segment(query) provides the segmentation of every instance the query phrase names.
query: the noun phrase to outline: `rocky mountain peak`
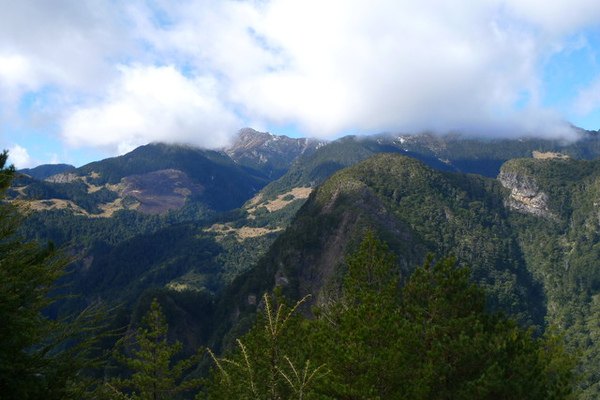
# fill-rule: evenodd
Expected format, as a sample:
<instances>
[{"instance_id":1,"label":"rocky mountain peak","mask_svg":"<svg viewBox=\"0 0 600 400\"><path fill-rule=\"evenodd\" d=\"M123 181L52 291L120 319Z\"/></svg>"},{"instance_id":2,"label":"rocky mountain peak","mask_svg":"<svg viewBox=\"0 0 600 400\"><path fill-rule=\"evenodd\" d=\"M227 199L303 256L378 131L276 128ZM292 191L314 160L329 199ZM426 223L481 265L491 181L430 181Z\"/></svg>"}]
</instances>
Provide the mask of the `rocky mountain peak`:
<instances>
[{"instance_id":1,"label":"rocky mountain peak","mask_svg":"<svg viewBox=\"0 0 600 400\"><path fill-rule=\"evenodd\" d=\"M244 166L253 168L261 171L270 178L275 178L280 176L287 171L299 156L312 152L319 146L320 142L314 139L304 138L293 138L283 135L275 135L268 132L259 132L250 128L239 130L238 136L234 143L222 151L237 163Z\"/></svg>"},{"instance_id":2,"label":"rocky mountain peak","mask_svg":"<svg viewBox=\"0 0 600 400\"><path fill-rule=\"evenodd\" d=\"M265 143L278 137L268 132L259 132L250 128L246 128L241 130L240 130L237 138L231 146L225 149L226 153L233 158L239 156L248 151L252 151L265 145Z\"/></svg>"},{"instance_id":3,"label":"rocky mountain peak","mask_svg":"<svg viewBox=\"0 0 600 400\"><path fill-rule=\"evenodd\" d=\"M305 138L293 138L283 135L277 135L267 132L260 132L250 128L246 128L239 131L237 138L232 145L224 149L224 152L234 159L238 159L246 156L250 153L261 153L271 152L281 154L290 152L299 155L305 151L309 147L316 147L317 141L313 139Z\"/></svg>"}]
</instances>

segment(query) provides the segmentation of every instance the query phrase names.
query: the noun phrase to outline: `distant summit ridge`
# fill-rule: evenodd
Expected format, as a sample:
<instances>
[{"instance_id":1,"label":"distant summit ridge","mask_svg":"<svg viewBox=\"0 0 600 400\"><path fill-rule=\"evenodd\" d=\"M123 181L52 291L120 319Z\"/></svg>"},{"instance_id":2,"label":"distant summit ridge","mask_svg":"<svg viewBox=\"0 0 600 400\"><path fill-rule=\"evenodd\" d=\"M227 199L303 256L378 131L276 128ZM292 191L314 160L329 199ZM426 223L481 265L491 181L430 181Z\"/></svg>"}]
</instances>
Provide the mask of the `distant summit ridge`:
<instances>
[{"instance_id":1,"label":"distant summit ridge","mask_svg":"<svg viewBox=\"0 0 600 400\"><path fill-rule=\"evenodd\" d=\"M239 131L238 136L232 145L222 150L232 159L240 165L258 170L262 172L270 179L276 179L282 176L293 164L297 158L303 155L312 153L317 147L326 141L309 138L293 138L283 135L275 135L268 132L260 132L250 128L246 128Z\"/></svg>"},{"instance_id":2,"label":"distant summit ridge","mask_svg":"<svg viewBox=\"0 0 600 400\"><path fill-rule=\"evenodd\" d=\"M83 215L111 216L113 212L125 209L154 214L163 214L170 210L179 210L188 205L199 210L198 216L208 216L238 208L253 198L247 209L261 213L264 206L269 212L282 209L281 201L294 207L281 211L285 215L273 229L283 229L308 195L309 191L341 169L354 165L373 155L381 153L396 153L416 158L436 170L470 173L496 178L503 164L514 158L531 158L592 159L600 157L600 142L597 132L581 131L579 139L571 142L557 139L528 138L514 139L488 139L465 137L459 134L435 135L424 133L415 135L386 133L377 135L347 136L329 142L311 138L293 138L247 128L240 130L230 146L217 150L208 150L189 145L154 143L142 146L124 155L90 163L79 168L68 165L47 165L20 171L29 175L17 181L12 196L33 199L37 211L61 208Z\"/></svg>"},{"instance_id":3,"label":"distant summit ridge","mask_svg":"<svg viewBox=\"0 0 600 400\"><path fill-rule=\"evenodd\" d=\"M260 132L250 128L245 128L239 131L236 141L230 146L225 149L225 152L234 159L250 151L260 151L266 148L274 150L281 150L297 148L302 151L310 147L311 143L319 143L318 140L310 138L291 138L285 135L275 135L269 132Z\"/></svg>"},{"instance_id":4,"label":"distant summit ridge","mask_svg":"<svg viewBox=\"0 0 600 400\"><path fill-rule=\"evenodd\" d=\"M43 180L51 176L63 173L64 172L75 169L75 166L68 164L46 164L31 168L21 169L17 172L30 176L30 177Z\"/></svg>"}]
</instances>

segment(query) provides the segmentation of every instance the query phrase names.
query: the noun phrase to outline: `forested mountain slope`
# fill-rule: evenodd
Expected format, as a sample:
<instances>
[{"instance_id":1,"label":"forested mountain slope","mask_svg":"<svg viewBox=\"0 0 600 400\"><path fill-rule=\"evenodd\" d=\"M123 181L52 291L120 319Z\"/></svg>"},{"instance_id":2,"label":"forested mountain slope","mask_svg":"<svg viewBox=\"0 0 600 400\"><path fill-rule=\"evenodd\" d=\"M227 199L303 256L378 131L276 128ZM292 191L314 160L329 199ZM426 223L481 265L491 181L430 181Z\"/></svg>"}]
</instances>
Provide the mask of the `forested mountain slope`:
<instances>
[{"instance_id":1,"label":"forested mountain slope","mask_svg":"<svg viewBox=\"0 0 600 400\"><path fill-rule=\"evenodd\" d=\"M356 164L375 154L384 153L396 153L411 156L438 170L473 173L494 178L498 175L501 165L508 160L516 158L592 158L600 155L600 143L596 132L579 131L579 140L570 141L535 138L507 139L488 139L464 137L457 134L438 136L423 134L416 135L384 134L369 136L349 136L327 143L322 143L315 149L301 154L285 175L269 184L243 206L237 217L216 223L211 229L219 237L230 243L241 257L227 257L228 269L233 271L242 269L232 268L231 263L248 262L252 264L256 261L254 247L266 249L288 224L307 198L311 190L339 170ZM263 134L262 140L269 138L268 134Z\"/></svg>"},{"instance_id":2,"label":"forested mountain slope","mask_svg":"<svg viewBox=\"0 0 600 400\"><path fill-rule=\"evenodd\" d=\"M540 333L551 326L557 326L573 352L582 351L583 358L578 366L584 377L582 398L596 398L598 394L600 338L600 213L598 209L600 193L600 160L548 159L516 159L505 163L497 180L474 175L435 171L415 159L396 154L380 154L335 174L316 189L284 234L280 236L256 268L237 279L223 297L222 309L252 312L256 297L280 284L291 298L298 299L309 293L313 293L313 304L322 304L335 297L345 273L343 259L355 249L366 228L372 227L399 257L399 264L406 277L428 252L441 256L452 253L460 262L471 266L474 280L481 284L489 294L488 307L504 310Z\"/></svg>"},{"instance_id":3,"label":"forested mountain slope","mask_svg":"<svg viewBox=\"0 0 600 400\"><path fill-rule=\"evenodd\" d=\"M436 170L469 173L495 178L506 161L517 158L567 158L588 159L600 156L600 143L597 132L580 131L577 140L569 141L537 138L505 139L491 139L464 137L457 134L451 134L439 136L427 134L412 135L386 134L367 136L347 136L319 146L316 150L300 155L288 172L279 179L268 184L251 202L251 206L256 208L296 190L315 187L337 171L356 164L375 154L384 153L398 153L418 159ZM284 211L292 216L302 203L298 202Z\"/></svg>"},{"instance_id":4,"label":"forested mountain slope","mask_svg":"<svg viewBox=\"0 0 600 400\"><path fill-rule=\"evenodd\" d=\"M84 294L75 302L58 305L69 311L99 297L135 310L122 321L134 321L153 295L167 298L180 315L192 315L183 324L202 328L202 343L211 343L216 349L245 329L263 294L279 284L293 300L312 292L312 304L322 304L336 297L345 273L344 262L369 227L397 253L404 279L431 252L440 257L450 253L472 268L473 278L487 290L489 308L502 309L539 334L552 325L556 325L572 350L580 349L585 357L579 368L585 372L584 397L595 398L599 381L600 293L600 209L600 161L576 160L599 155L598 134L585 132L578 142L566 142L535 139L488 141L458 137L383 135L363 138L347 137L328 143L303 141L245 130L231 149L208 151L190 147L155 144L141 147L127 155L94 163L41 181L30 177L18 179L12 189L12 197L33 198L33 212L24 229L26 237L70 246L69 251L78 258L69 277L68 292ZM208 305L196 315L187 311L198 298ZM183 330L189 339L194 331L174 323L174 330Z\"/></svg>"},{"instance_id":5,"label":"forested mountain slope","mask_svg":"<svg viewBox=\"0 0 600 400\"><path fill-rule=\"evenodd\" d=\"M494 293L493 303L514 314L522 314L522 319L541 324L543 320L541 292L526 269L523 257L509 222L508 211L503 204L503 189L497 181L479 176L436 171L413 158L396 154L380 154L334 175L316 189L283 235L279 237L256 269L238 280L235 284L252 287L249 282L256 282L258 292L274 285L285 283L286 291L294 298L311 292L316 298L316 303L327 301L327 290L334 289L344 272L340 269L345 258L364 234L365 228L370 227L399 254L399 261L407 276L415 265L422 264L427 253L454 254L462 262L472 265L476 279Z\"/></svg>"},{"instance_id":6,"label":"forested mountain slope","mask_svg":"<svg viewBox=\"0 0 600 400\"><path fill-rule=\"evenodd\" d=\"M254 226L233 237L222 229L225 223L246 211L227 212L243 204L271 179L287 169L299 155L312 151L318 143L305 139L293 139L243 129L234 145L222 151L211 151L185 146L156 143L141 147L125 155L96 162L42 180L24 176L16 180L11 192L14 198L32 199L29 204L33 212L23 228L24 236L45 242L50 241L57 246L67 246L76 259L66 280L70 283L62 290L69 294L84 294L83 298L59 304L67 312L93 299L104 299L112 304L123 303L132 308L144 291L154 288L177 290L193 289L216 294L237 272L248 268L272 240L259 215L261 210L252 213ZM237 254L242 245L251 250Z\"/></svg>"},{"instance_id":7,"label":"forested mountain slope","mask_svg":"<svg viewBox=\"0 0 600 400\"><path fill-rule=\"evenodd\" d=\"M189 147L154 144L143 146L123 156L96 162L42 181L29 178L18 179L12 194L35 199L31 206L36 212L27 224L26 235L43 241L51 240L59 246L70 243L80 248L81 259L92 260L91 254L111 252L117 244L126 250L135 236L153 234L172 225L195 221L198 234L214 242L221 250L216 257L221 283L227 282L239 272L251 267L290 222L313 188L337 171L357 163L375 154L389 152L414 156L435 169L478 173L495 176L504 160L517 157L592 157L599 152L597 133L582 131L580 139L574 143L543 139L491 140L467 138L456 135L437 136L427 135L395 135L387 134L365 137L346 137L327 143L304 139L293 139L247 129L240 132L237 140L228 148L218 152ZM191 230L180 225L182 236L192 235ZM259 189L284 171L288 171L281 178ZM103 268L96 257L94 265ZM173 227L168 235L180 228ZM228 212L243 204L243 208Z\"/></svg>"}]
</instances>

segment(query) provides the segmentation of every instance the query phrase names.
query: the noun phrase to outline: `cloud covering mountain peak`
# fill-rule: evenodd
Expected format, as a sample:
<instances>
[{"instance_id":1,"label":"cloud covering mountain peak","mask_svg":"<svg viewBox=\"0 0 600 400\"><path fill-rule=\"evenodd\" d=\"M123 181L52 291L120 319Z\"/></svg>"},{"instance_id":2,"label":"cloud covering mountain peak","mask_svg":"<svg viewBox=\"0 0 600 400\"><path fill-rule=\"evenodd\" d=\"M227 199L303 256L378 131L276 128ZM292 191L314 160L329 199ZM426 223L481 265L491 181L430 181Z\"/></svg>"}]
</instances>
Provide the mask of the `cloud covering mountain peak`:
<instances>
[{"instance_id":1,"label":"cloud covering mountain peak","mask_svg":"<svg viewBox=\"0 0 600 400\"><path fill-rule=\"evenodd\" d=\"M595 93L600 71L593 61L598 47L600 6L588 1L526 2L507 0L449 2L438 0L415 2L349 0L193 1L72 2L61 0L50 5L25 1L0 6L0 80L3 130L23 137L21 147L35 151L35 139L41 131L46 142L57 140L68 148L99 148L109 154L121 154L137 145L161 139L210 147L221 147L243 126L275 130L292 126L308 136L335 137L348 132L455 130L496 135L550 134L567 135L571 126L564 121L580 118L589 121L600 103ZM5 147L16 144L3 137ZM567 72L569 64L581 69Z\"/></svg>"}]
</instances>

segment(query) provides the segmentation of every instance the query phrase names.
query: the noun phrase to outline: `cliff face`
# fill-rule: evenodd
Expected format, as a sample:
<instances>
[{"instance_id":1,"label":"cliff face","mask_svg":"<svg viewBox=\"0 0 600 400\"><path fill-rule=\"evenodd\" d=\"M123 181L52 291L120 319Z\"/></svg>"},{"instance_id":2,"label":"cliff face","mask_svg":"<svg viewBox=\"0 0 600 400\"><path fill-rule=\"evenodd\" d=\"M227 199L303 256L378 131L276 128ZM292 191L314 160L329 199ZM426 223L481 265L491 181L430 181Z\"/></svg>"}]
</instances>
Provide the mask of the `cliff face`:
<instances>
[{"instance_id":1,"label":"cliff face","mask_svg":"<svg viewBox=\"0 0 600 400\"><path fill-rule=\"evenodd\" d=\"M555 218L555 215L548 209L548 195L544 192L540 190L534 178L525 174L524 172L512 169L509 165L502 168L497 178L502 186L510 190L510 195L505 201L505 205L520 212L527 213L547 218Z\"/></svg>"}]
</instances>

